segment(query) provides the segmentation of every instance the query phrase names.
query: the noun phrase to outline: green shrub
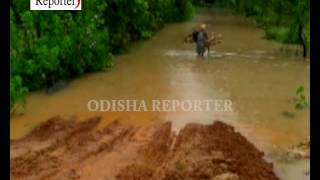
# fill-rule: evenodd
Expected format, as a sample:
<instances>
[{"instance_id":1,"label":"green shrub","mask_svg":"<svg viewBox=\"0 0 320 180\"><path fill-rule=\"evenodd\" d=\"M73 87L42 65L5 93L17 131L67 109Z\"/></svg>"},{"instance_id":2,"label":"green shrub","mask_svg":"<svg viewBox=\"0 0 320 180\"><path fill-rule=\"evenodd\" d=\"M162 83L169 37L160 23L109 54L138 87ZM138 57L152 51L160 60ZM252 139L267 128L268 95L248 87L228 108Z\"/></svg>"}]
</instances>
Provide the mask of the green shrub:
<instances>
[{"instance_id":1,"label":"green shrub","mask_svg":"<svg viewBox=\"0 0 320 180\"><path fill-rule=\"evenodd\" d=\"M295 108L299 110L302 110L308 107L309 105L309 104L306 98L305 94L305 90L304 86L299 86L296 90L296 103Z\"/></svg>"},{"instance_id":2,"label":"green shrub","mask_svg":"<svg viewBox=\"0 0 320 180\"><path fill-rule=\"evenodd\" d=\"M280 27L270 26L272 27L267 27L265 30L266 38L270 39L274 39L281 42L288 42L291 40L289 39L290 29L287 27Z\"/></svg>"},{"instance_id":3,"label":"green shrub","mask_svg":"<svg viewBox=\"0 0 320 180\"><path fill-rule=\"evenodd\" d=\"M13 110L14 110L14 106L17 101L20 100L24 100L25 97L27 93L27 89L24 87L23 86L22 82L22 78L18 76L13 76L15 77L10 78L10 109Z\"/></svg>"}]
</instances>

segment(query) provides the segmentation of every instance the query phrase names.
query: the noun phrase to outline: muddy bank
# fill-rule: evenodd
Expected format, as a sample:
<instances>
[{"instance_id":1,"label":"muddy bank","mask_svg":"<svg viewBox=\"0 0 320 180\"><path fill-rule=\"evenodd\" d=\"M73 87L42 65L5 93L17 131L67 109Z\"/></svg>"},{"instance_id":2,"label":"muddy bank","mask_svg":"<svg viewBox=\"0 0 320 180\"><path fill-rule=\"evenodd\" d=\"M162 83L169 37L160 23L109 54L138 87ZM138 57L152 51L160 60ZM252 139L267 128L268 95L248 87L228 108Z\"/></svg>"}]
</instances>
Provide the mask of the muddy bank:
<instances>
[{"instance_id":1,"label":"muddy bank","mask_svg":"<svg viewBox=\"0 0 320 180\"><path fill-rule=\"evenodd\" d=\"M306 139L298 143L285 148L280 148L278 147L273 153L274 159L275 159L282 162L294 162L299 160L303 160L310 159L310 137L307 137Z\"/></svg>"},{"instance_id":2,"label":"muddy bank","mask_svg":"<svg viewBox=\"0 0 320 180\"><path fill-rule=\"evenodd\" d=\"M218 121L211 125L189 124L180 131L178 135L171 131L171 123L165 123L144 127L138 127L122 124L116 121L101 129L96 128L101 120L98 116L85 121L63 120L56 116L37 127L24 138L11 141L10 145L11 151L10 155L12 179L69 179L140 180L197 180L201 179L216 180L274 180L278 179L273 170L273 165L263 159L264 154L258 150L231 126Z\"/></svg>"}]
</instances>

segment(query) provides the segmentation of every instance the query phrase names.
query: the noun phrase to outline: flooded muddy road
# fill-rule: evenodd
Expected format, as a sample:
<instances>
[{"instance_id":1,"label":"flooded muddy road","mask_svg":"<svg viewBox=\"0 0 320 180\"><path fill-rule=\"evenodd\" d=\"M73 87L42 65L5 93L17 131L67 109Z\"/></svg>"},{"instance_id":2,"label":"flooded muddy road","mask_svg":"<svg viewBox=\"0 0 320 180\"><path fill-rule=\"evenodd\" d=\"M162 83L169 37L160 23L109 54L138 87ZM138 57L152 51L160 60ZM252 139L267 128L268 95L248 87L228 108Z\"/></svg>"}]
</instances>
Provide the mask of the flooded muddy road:
<instances>
[{"instance_id":1,"label":"flooded muddy road","mask_svg":"<svg viewBox=\"0 0 320 180\"><path fill-rule=\"evenodd\" d=\"M276 153L286 147L304 140L309 134L309 111L298 111L294 109L295 105L294 101L296 88L301 85L305 85L307 98L309 95L309 63L301 58L280 51L281 44L263 39L264 33L248 20L224 10L200 10L192 21L169 25L157 33L154 37L147 41L134 44L130 53L116 57L115 67L108 72L92 73L71 81L64 89L48 96L44 91L31 93L27 99L25 109L17 111L11 118L11 139L16 139L24 136L40 123L56 115L61 115L66 117L75 116L82 119L98 115L102 116L101 127L115 120L128 124L141 125L148 125L168 121L172 122L173 130L180 130L188 123L194 122L208 124L216 120L222 121L232 125L259 148L265 152L268 160L275 162L275 170L281 179L288 180L300 180L306 178L305 172L309 170L309 160L286 162L277 160ZM88 101L94 99L136 99L140 100L165 99L231 99L233 103L233 111L227 112L90 112L87 107ZM224 37L224 43L218 46L204 59L196 58L195 46L183 44L183 39L192 29L201 23L206 23L209 31L220 32ZM284 114L291 114L290 118Z\"/></svg>"}]
</instances>

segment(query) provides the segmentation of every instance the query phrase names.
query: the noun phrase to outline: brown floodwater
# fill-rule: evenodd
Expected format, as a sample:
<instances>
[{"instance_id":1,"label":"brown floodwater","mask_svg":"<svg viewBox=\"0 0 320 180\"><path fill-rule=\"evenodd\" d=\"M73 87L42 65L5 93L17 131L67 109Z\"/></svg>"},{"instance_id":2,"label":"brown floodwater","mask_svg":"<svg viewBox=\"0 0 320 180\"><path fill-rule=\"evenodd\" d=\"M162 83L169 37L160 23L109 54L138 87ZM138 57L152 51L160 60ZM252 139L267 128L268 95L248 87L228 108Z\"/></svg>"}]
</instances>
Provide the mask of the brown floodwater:
<instances>
[{"instance_id":1,"label":"brown floodwater","mask_svg":"<svg viewBox=\"0 0 320 180\"><path fill-rule=\"evenodd\" d=\"M115 57L115 67L108 72L91 73L71 81L64 89L53 94L49 95L42 91L31 93L26 100L26 105L24 109L20 109L11 117L10 126L10 135L12 139L24 136L35 126L53 116L75 116L81 119L96 115L104 116L102 126L116 119L123 122L142 125L164 121L172 121L174 127L177 131L187 123L191 122L210 123L215 120L225 121L233 125L259 147L268 153L279 147L284 147L303 141L309 134L309 110L300 111L296 110L294 101L296 88L301 85L305 86L306 94L309 98L309 62L291 53L280 51L283 45L269 40L265 40L263 30L257 28L250 20L234 15L228 11L216 9L199 11L193 20L184 23L170 24L155 34L150 40L133 44L130 53ZM141 112L89 112L87 105L91 99L125 99L150 101L154 99L228 99L232 100L232 111L222 112L213 111L205 112L155 112L151 111ZM209 31L219 32L223 34L224 43L214 48L209 55L203 59L196 57L194 45L182 43L184 36L191 32L192 28L201 23L206 23ZM302 174L309 169L309 160L288 163L280 162L275 163L276 170L281 178L291 180L307 178ZM271 154L269 159L274 162ZM283 114L293 114L289 117Z\"/></svg>"}]
</instances>

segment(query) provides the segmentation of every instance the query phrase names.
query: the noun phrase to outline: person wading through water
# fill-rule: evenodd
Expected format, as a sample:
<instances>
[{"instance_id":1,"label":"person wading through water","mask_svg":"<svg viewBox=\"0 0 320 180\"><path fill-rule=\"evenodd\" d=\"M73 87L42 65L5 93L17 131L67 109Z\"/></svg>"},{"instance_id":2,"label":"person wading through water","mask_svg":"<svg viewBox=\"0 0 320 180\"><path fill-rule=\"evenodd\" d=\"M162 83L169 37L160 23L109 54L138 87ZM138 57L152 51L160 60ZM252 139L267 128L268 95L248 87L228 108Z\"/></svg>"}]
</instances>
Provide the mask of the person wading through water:
<instances>
[{"instance_id":1,"label":"person wading through water","mask_svg":"<svg viewBox=\"0 0 320 180\"><path fill-rule=\"evenodd\" d=\"M206 25L204 24L202 24L199 31L195 33L197 34L195 35L194 33L194 38L196 35L196 49L198 56L203 57L205 52L205 44L207 40L208 42L208 35L206 29Z\"/></svg>"}]
</instances>

